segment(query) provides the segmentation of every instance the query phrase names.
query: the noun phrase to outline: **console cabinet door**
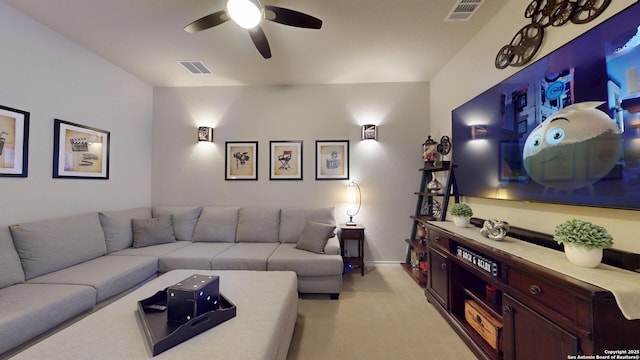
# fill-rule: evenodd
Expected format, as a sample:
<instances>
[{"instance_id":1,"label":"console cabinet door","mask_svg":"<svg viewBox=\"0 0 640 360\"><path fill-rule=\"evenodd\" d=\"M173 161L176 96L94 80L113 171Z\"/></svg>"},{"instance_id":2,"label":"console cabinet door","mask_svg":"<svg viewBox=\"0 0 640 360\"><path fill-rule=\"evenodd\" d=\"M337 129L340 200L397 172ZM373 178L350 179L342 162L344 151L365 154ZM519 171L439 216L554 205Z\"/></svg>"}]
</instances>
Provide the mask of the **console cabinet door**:
<instances>
[{"instance_id":1,"label":"console cabinet door","mask_svg":"<svg viewBox=\"0 0 640 360\"><path fill-rule=\"evenodd\" d=\"M449 263L447 256L429 247L428 256L429 269L428 282L428 290L444 309L449 310Z\"/></svg>"},{"instance_id":2,"label":"console cabinet door","mask_svg":"<svg viewBox=\"0 0 640 360\"><path fill-rule=\"evenodd\" d=\"M568 359L568 355L578 355L578 339L574 336L511 297L505 294L503 301L504 341L504 358L521 360L556 359Z\"/></svg>"}]
</instances>

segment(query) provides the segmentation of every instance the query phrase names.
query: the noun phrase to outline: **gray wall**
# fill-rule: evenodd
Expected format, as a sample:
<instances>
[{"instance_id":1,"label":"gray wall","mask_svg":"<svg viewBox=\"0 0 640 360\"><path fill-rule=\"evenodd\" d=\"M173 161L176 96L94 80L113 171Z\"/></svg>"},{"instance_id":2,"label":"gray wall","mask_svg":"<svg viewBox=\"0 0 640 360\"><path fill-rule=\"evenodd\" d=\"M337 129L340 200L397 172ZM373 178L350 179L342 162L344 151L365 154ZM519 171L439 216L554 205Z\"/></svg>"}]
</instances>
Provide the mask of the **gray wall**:
<instances>
[{"instance_id":1,"label":"gray wall","mask_svg":"<svg viewBox=\"0 0 640 360\"><path fill-rule=\"evenodd\" d=\"M414 209L420 173L416 170L421 166L421 143L426 139L428 124L428 102L429 92L427 83L394 83L386 84L326 85L308 86L156 88L154 94L152 190L151 204L173 205L200 204L208 205L302 207L335 206L337 222L345 222L347 181L315 181L315 140L350 140L350 176L361 185L363 201L361 213L354 219L367 227L366 258L378 261L398 262L404 260L406 245L404 241L410 234L411 223L409 216ZM303 140L303 181L269 181L269 140ZM258 181L224 181L225 141L259 141ZM371 123L379 125L379 137L377 141L360 141L360 124ZM196 126L214 126L214 143L196 143Z\"/></svg>"},{"instance_id":2,"label":"gray wall","mask_svg":"<svg viewBox=\"0 0 640 360\"><path fill-rule=\"evenodd\" d=\"M29 162L27 178L0 177L0 225L55 217L95 210L124 208L149 204L151 167L151 133L152 90L150 86L31 19L3 2L0 2L0 77L0 105L30 112ZM76 180L52 178L53 141L53 123L55 118L111 131L111 157L110 180Z\"/></svg>"},{"instance_id":3,"label":"gray wall","mask_svg":"<svg viewBox=\"0 0 640 360\"><path fill-rule=\"evenodd\" d=\"M431 128L437 133L451 133L451 110L519 70L514 66L500 71L493 66L496 52L523 26L529 21L522 16L530 0L510 0L484 29L437 74L430 84L433 90L430 100ZM637 235L639 211L556 205L499 200L490 200L470 198L464 200L470 203L476 216L483 218L495 218L507 221L514 225L552 234L556 225L566 220L574 218L590 221L605 227L614 238L614 247L629 251L640 252L640 242ZM603 14L589 24L579 25L569 23L557 28L551 27L546 30L542 47L532 62L561 46L600 22L632 4L633 0L618 0L612 2Z\"/></svg>"}]
</instances>

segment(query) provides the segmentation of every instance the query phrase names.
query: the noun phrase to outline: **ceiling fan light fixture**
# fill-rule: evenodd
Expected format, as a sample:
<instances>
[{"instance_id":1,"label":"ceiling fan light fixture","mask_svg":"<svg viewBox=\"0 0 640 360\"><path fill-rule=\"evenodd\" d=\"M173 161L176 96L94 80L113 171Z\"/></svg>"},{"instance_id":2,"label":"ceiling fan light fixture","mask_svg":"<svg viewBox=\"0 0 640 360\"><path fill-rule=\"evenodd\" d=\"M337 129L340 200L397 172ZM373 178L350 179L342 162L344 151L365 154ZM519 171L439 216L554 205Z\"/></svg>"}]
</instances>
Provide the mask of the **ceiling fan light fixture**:
<instances>
[{"instance_id":1,"label":"ceiling fan light fixture","mask_svg":"<svg viewBox=\"0 0 640 360\"><path fill-rule=\"evenodd\" d=\"M226 8L227 13L231 19L244 29L251 29L257 26L264 17L264 9L258 0L228 0Z\"/></svg>"}]
</instances>

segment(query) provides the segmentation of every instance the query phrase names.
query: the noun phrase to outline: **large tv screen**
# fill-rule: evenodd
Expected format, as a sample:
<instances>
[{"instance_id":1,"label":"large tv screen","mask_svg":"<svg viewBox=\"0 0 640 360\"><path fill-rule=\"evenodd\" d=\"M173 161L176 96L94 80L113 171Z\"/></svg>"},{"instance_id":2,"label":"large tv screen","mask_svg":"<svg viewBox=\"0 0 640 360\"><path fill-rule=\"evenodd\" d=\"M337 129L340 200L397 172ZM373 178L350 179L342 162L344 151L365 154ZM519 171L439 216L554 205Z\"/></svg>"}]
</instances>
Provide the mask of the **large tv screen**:
<instances>
[{"instance_id":1,"label":"large tv screen","mask_svg":"<svg viewBox=\"0 0 640 360\"><path fill-rule=\"evenodd\" d=\"M453 160L459 192L464 196L634 209L640 209L640 3L635 3L611 18L452 111L452 124ZM549 28L553 32L561 29Z\"/></svg>"}]
</instances>

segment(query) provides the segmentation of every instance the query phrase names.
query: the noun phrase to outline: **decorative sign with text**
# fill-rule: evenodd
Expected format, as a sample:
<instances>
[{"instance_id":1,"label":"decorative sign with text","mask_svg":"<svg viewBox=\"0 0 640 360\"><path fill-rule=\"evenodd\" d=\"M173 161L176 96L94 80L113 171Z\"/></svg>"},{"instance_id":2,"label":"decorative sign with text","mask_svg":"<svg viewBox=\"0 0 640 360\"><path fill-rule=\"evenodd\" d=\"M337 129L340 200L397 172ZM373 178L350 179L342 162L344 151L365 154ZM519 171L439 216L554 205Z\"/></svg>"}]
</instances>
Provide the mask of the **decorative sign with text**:
<instances>
[{"instance_id":1,"label":"decorative sign with text","mask_svg":"<svg viewBox=\"0 0 640 360\"><path fill-rule=\"evenodd\" d=\"M457 256L472 264L483 271L490 274L495 277L498 277L500 273L500 268L497 262L480 255L468 249L458 245L457 250Z\"/></svg>"}]
</instances>

